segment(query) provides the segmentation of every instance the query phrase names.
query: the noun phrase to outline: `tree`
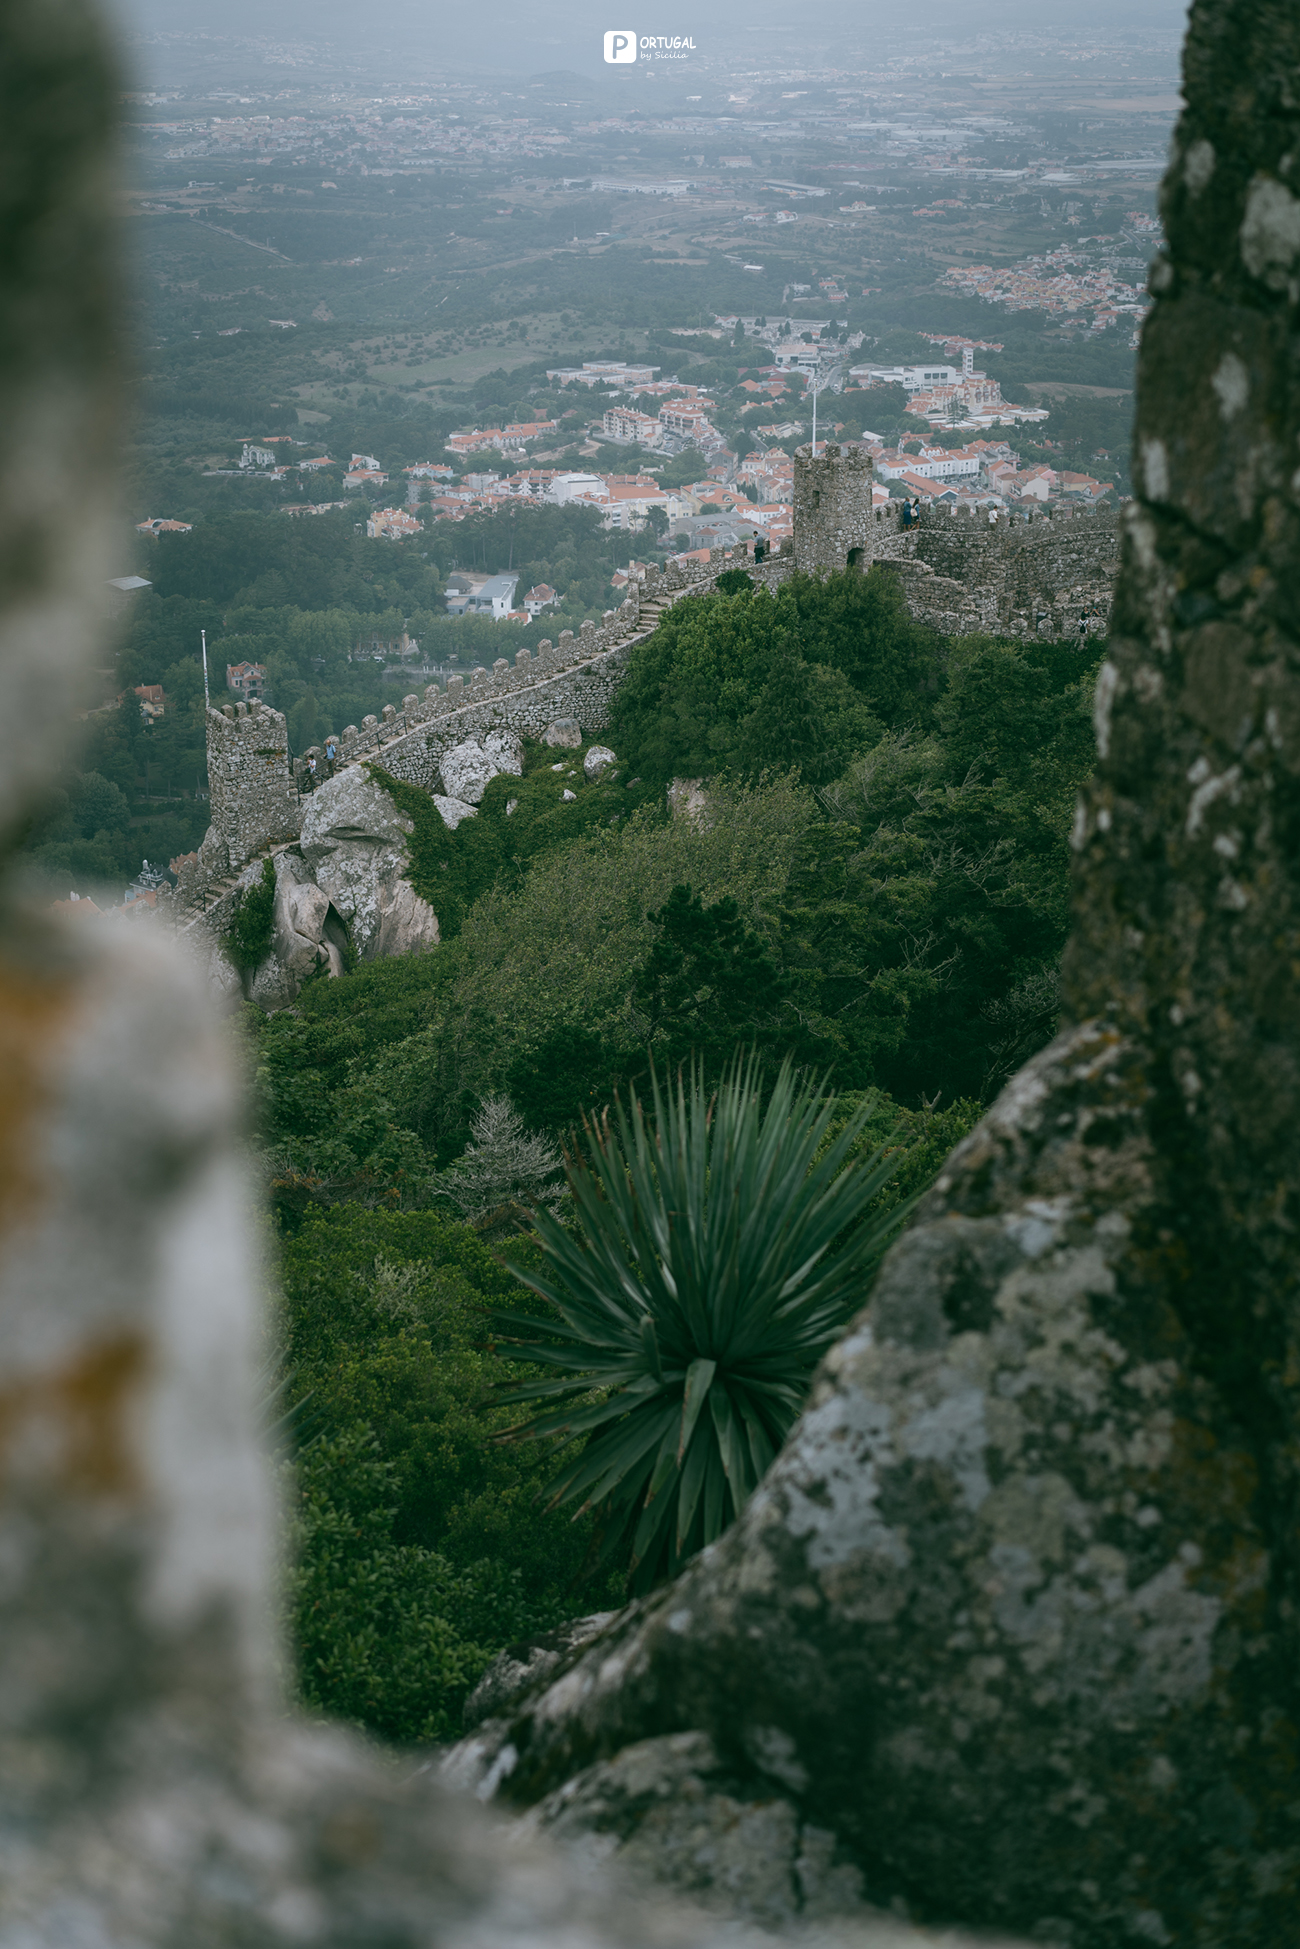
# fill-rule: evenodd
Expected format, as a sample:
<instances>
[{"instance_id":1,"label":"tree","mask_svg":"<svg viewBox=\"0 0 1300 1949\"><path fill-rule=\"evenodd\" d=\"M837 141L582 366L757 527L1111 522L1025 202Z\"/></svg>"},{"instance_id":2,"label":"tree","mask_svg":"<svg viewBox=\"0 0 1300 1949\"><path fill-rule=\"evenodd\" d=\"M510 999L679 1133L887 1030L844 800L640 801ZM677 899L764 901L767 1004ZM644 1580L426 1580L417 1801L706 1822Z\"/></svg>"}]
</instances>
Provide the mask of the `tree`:
<instances>
[{"instance_id":1,"label":"tree","mask_svg":"<svg viewBox=\"0 0 1300 1949\"><path fill-rule=\"evenodd\" d=\"M662 1038L663 1057L670 1070L691 1054L712 1072L730 1058L739 1043L770 1040L783 1009L788 985L757 936L745 925L736 902L728 896L707 908L687 884L674 887L665 906L647 917L661 931L636 981L635 998L647 1021L652 1042Z\"/></svg>"},{"instance_id":2,"label":"tree","mask_svg":"<svg viewBox=\"0 0 1300 1949\"><path fill-rule=\"evenodd\" d=\"M471 1143L463 1155L439 1178L438 1189L468 1222L479 1224L498 1217L511 1230L528 1223L530 1214L540 1208L551 1209L558 1205L560 1193L558 1181L562 1161L559 1151L546 1138L526 1133L521 1118L507 1096L499 1095L486 1098L471 1123Z\"/></svg>"},{"instance_id":3,"label":"tree","mask_svg":"<svg viewBox=\"0 0 1300 1949\"><path fill-rule=\"evenodd\" d=\"M120 788L97 772L87 772L79 777L71 802L71 814L78 830L88 839L101 832L112 833L124 832L130 824L130 804Z\"/></svg>"}]
</instances>

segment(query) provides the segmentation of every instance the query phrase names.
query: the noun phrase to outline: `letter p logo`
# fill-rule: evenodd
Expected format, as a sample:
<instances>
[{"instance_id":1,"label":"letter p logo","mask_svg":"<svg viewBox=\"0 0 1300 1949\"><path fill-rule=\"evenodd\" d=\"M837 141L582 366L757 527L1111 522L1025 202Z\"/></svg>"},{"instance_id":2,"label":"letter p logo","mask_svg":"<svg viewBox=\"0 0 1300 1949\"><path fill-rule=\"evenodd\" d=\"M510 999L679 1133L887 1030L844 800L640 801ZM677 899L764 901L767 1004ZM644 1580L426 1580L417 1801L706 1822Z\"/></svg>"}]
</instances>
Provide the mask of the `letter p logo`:
<instances>
[{"instance_id":1,"label":"letter p logo","mask_svg":"<svg viewBox=\"0 0 1300 1949\"><path fill-rule=\"evenodd\" d=\"M604 61L609 64L631 63L637 61L637 36L632 30L612 30L604 32Z\"/></svg>"}]
</instances>

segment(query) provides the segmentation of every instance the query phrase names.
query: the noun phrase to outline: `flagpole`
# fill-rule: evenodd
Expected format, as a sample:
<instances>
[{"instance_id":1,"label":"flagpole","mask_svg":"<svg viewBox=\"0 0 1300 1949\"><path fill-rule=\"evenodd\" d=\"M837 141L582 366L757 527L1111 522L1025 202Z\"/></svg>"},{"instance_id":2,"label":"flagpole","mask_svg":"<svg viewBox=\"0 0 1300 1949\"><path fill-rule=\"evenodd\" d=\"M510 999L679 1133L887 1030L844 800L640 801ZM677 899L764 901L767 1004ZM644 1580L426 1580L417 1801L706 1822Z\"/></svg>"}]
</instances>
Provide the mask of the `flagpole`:
<instances>
[{"instance_id":1,"label":"flagpole","mask_svg":"<svg viewBox=\"0 0 1300 1949\"><path fill-rule=\"evenodd\" d=\"M204 679L205 701L205 708L210 708L210 701L208 677L208 667L206 647L206 630L201 628L202 659Z\"/></svg>"}]
</instances>

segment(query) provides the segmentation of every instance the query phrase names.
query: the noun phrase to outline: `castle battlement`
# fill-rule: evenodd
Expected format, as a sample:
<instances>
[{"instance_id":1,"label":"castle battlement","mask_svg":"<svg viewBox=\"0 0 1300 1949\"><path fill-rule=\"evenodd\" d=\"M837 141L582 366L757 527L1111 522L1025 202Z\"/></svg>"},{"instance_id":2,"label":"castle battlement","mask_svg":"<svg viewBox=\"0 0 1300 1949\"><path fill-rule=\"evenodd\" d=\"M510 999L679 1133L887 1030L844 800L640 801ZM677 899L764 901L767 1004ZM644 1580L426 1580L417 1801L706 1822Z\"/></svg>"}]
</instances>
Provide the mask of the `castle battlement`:
<instances>
[{"instance_id":1,"label":"castle battlement","mask_svg":"<svg viewBox=\"0 0 1300 1949\"><path fill-rule=\"evenodd\" d=\"M874 530L872 496L874 472L870 455L863 447L843 448L829 441L815 457L810 446L798 448L794 456L794 558L796 571L808 573L838 572L850 568L868 569L872 563Z\"/></svg>"},{"instance_id":2,"label":"castle battlement","mask_svg":"<svg viewBox=\"0 0 1300 1949\"><path fill-rule=\"evenodd\" d=\"M429 790L439 790L441 758L456 744L500 728L537 738L556 718L576 717L588 736L604 730L632 648L655 627L663 602L709 589L725 569L743 562L754 579L774 589L795 570L816 575L879 564L895 572L911 615L947 635L1082 636L1105 632L1109 619L1110 585L1118 560L1118 518L1112 511L995 509L927 507L905 517L901 501L872 507L872 464L868 452L831 443L815 456L806 446L795 455L795 536L793 549L755 565L744 550L713 549L708 560L646 568L645 579L615 611L492 665L426 688L334 735L334 769L376 758L393 775ZM290 762L285 717L264 704L228 704L207 710L211 827L179 890L183 908L236 874L261 851L295 837L301 828L301 792L307 783L307 755Z\"/></svg>"},{"instance_id":3,"label":"castle battlement","mask_svg":"<svg viewBox=\"0 0 1300 1949\"><path fill-rule=\"evenodd\" d=\"M268 844L295 836L300 825L299 794L290 770L285 715L258 701L209 707L206 712L210 824L198 857L202 873L217 878L238 870Z\"/></svg>"}]
</instances>

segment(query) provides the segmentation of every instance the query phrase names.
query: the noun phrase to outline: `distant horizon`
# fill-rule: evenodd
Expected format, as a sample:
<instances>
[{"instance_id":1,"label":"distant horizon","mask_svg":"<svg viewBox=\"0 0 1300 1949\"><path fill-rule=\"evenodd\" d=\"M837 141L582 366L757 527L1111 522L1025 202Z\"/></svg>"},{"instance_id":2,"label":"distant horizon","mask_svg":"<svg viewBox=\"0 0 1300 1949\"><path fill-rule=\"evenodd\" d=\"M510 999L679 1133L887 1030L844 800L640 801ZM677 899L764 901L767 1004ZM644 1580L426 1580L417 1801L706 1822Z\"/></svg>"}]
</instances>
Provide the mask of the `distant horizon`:
<instances>
[{"instance_id":1,"label":"distant horizon","mask_svg":"<svg viewBox=\"0 0 1300 1949\"><path fill-rule=\"evenodd\" d=\"M430 9L416 0L392 0L379 19L339 0L111 0L109 11L129 45L134 73L128 86L179 86L175 71L195 52L194 37L246 43L250 64L264 61L267 42L286 50L274 63L284 88L307 79L291 61L295 50L356 66L359 79L400 58L414 86L447 76L484 79L568 72L619 87L645 70L645 64L612 68L603 61L603 36L627 10L590 0L558 0L545 10L513 0L488 0L473 10ZM645 33L690 37L696 49L683 60L656 62L654 78L683 83L694 61L703 73L742 64L751 40L759 57L796 56L813 66L851 68L920 51L917 43L968 44L986 35L1022 34L1065 42L1182 34L1187 14L1185 0L993 0L924 0L906 12L834 0L793 22L782 0L723 0L702 12L683 6L641 22Z\"/></svg>"}]
</instances>

